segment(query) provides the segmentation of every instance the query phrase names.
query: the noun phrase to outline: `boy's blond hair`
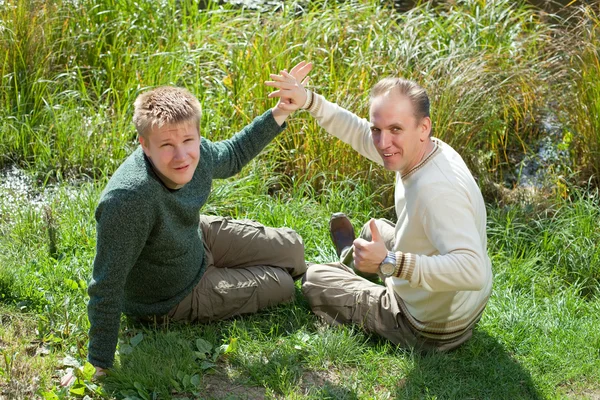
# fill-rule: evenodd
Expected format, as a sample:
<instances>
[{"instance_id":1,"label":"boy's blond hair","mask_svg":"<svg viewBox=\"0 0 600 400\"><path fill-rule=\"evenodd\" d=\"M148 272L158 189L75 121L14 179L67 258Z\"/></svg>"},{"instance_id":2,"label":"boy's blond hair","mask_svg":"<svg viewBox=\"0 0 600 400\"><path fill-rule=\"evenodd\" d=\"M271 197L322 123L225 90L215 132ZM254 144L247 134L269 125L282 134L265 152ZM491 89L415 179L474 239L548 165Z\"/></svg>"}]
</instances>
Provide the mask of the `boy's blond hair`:
<instances>
[{"instance_id":1,"label":"boy's blond hair","mask_svg":"<svg viewBox=\"0 0 600 400\"><path fill-rule=\"evenodd\" d=\"M199 102L196 97L184 88L169 86L162 86L140 94L134 102L134 110L133 121L139 136L147 137L148 133L155 127L159 128L166 124L176 124L188 122L193 122L199 133L199 128L202 110Z\"/></svg>"}]
</instances>

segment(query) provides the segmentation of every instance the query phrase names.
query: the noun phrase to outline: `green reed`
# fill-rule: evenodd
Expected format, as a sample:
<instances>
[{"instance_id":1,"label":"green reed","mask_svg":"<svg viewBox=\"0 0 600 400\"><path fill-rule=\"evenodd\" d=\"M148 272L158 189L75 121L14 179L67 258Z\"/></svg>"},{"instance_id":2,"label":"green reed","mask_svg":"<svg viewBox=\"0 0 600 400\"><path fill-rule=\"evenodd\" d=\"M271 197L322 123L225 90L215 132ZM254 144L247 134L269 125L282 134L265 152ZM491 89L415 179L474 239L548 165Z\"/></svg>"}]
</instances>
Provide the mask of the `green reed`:
<instances>
[{"instance_id":1,"label":"green reed","mask_svg":"<svg viewBox=\"0 0 600 400\"><path fill-rule=\"evenodd\" d=\"M571 31L572 36L569 40L560 42L561 48L568 58L565 63L569 68L561 88L564 97L565 111L564 118L566 127L565 132L566 144L571 149L575 172L580 173L579 181L593 181L597 187L600 182L600 36L600 15L595 7L591 6L581 7L574 17L576 25Z\"/></svg>"},{"instance_id":2,"label":"green reed","mask_svg":"<svg viewBox=\"0 0 600 400\"><path fill-rule=\"evenodd\" d=\"M430 92L435 135L459 149L482 183L501 180L537 139L540 132L536 113L556 97L550 90L565 75L557 56L566 52L552 45L554 36L576 34L566 26L553 25L528 6L508 0L465 0L434 6L427 3L401 15L376 0L338 3L315 1L302 5L284 3L280 9L267 12L243 10L208 2L206 9L199 9L194 1L167 0L159 3L107 0L64 1L12 0L0 5L0 154L0 167L14 163L31 168L43 177L52 178L84 174L94 176L110 175L136 144L131 120L133 99L143 90L163 83L189 87L203 103L202 134L214 140L227 137L274 104L263 84L270 74L306 58L315 64L310 88L362 116L368 117L368 89L383 76L402 76L418 80ZM318 190L323 187L321 171L334 171L328 180L360 176L377 185L390 180L390 175L374 167L336 139L327 136L306 113L297 113L266 159L282 180L309 181ZM572 109L585 110L598 102L598 94L587 89L598 73L594 29L582 41L589 44L580 64L581 72ZM584 144L574 143L579 168L593 174L597 159L598 128L574 111L573 129L589 131Z\"/></svg>"}]
</instances>

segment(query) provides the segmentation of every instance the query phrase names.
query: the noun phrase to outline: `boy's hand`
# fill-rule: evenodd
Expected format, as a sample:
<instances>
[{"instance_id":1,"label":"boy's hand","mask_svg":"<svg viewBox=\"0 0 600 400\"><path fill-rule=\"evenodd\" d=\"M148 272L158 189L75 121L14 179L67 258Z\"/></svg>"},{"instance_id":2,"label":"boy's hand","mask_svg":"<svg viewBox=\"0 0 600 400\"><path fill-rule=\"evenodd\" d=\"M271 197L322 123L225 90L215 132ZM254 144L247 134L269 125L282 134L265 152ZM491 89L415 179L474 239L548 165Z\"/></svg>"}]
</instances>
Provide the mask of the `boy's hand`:
<instances>
[{"instance_id":1,"label":"boy's hand","mask_svg":"<svg viewBox=\"0 0 600 400\"><path fill-rule=\"evenodd\" d=\"M72 385L75 381L77 378L74 370L72 370L69 372L61 378L60 382L60 386L64 387L68 387ZM106 375L106 371L104 368L96 367L95 366L96 371L94 375L94 379L101 377Z\"/></svg>"},{"instance_id":2,"label":"boy's hand","mask_svg":"<svg viewBox=\"0 0 600 400\"><path fill-rule=\"evenodd\" d=\"M308 81L308 74L312 68L312 64L302 61L292 68L289 74L285 69L279 74L270 74L272 81L265 81L266 85L279 89L267 96L271 98L277 97L281 98L275 108L288 113L288 114L301 108L305 103L307 95L304 86Z\"/></svg>"}]
</instances>

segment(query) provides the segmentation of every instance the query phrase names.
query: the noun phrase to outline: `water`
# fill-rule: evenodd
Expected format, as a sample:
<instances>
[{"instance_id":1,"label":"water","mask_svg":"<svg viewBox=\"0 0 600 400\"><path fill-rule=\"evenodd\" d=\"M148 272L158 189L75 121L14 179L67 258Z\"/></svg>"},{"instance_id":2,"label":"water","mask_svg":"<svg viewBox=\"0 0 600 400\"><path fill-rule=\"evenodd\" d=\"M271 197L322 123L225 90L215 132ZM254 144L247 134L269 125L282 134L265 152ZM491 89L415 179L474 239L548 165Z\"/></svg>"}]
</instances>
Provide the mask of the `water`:
<instances>
[{"instance_id":1,"label":"water","mask_svg":"<svg viewBox=\"0 0 600 400\"><path fill-rule=\"evenodd\" d=\"M31 204L35 209L40 209L47 204L47 194L41 191L35 189L34 180L23 171L14 166L12 166L0 171L0 208L0 213L8 213L16 210L16 208L23 204Z\"/></svg>"},{"instance_id":2,"label":"water","mask_svg":"<svg viewBox=\"0 0 600 400\"><path fill-rule=\"evenodd\" d=\"M83 181L79 182L74 181L67 184L59 186L49 185L42 187L24 171L13 165L0 171L0 233L2 232L2 228L10 226L16 219L13 217L23 212L31 212L36 215L42 216L46 211L58 199L62 202L76 199L82 195L80 186Z\"/></svg>"},{"instance_id":3,"label":"water","mask_svg":"<svg viewBox=\"0 0 600 400\"><path fill-rule=\"evenodd\" d=\"M540 189L554 185L556 180L557 176L566 174L568 172L560 169L570 164L568 151L562 143L564 142L563 128L555 114L548 112L541 118L539 128L541 132L541 139L532 147L536 150L525 155L521 162L516 165L516 171L517 177L516 182L519 187Z\"/></svg>"}]
</instances>

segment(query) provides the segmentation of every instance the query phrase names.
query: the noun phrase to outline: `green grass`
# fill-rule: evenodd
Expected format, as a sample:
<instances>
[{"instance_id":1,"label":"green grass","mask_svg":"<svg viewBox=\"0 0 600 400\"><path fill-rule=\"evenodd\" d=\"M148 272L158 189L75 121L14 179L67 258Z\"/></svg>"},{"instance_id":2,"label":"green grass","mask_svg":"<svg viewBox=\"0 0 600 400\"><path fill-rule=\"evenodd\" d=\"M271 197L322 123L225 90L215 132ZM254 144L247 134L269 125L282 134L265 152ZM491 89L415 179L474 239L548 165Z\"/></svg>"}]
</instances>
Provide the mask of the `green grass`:
<instances>
[{"instance_id":1,"label":"green grass","mask_svg":"<svg viewBox=\"0 0 600 400\"><path fill-rule=\"evenodd\" d=\"M584 7L566 20L544 18L522 2L463 0L435 6L425 4L399 16L376 1L339 2L312 1L301 10L288 2L281 11L261 13L211 5L201 11L191 1L140 2L117 0L14 0L0 3L0 168L19 166L27 173L26 191L5 184L0 190L0 398L67 398L80 397L149 398L478 399L597 398L600 394L599 322L600 238L599 158L598 16L593 7ZM452 144L464 156L489 200L488 236L495 277L493 296L471 342L449 354L414 354L351 327L327 328L313 315L299 290L296 301L253 315L207 325L140 326L124 320L116 366L99 387L83 376L73 392L58 386L66 370L85 361L87 349L86 291L95 249L94 209L101 191L113 171L136 146L131 104L141 90L164 83L186 86L203 102L202 134L213 140L227 137L273 104L263 83L269 74L303 59L313 60L312 89L367 117L367 89L382 76L399 75L419 80L431 94L435 135ZM327 262L336 259L326 227L331 212L346 211L357 229L371 217L394 218L392 175L360 158L340 142L327 136L310 117L301 112L289 121L289 128L235 179L216 183L204 213L255 219L267 225L293 227L303 236L309 262ZM550 140L568 155L564 165L548 166L548 186L532 198L496 189L512 182L515 164L534 153L544 134L539 125L540 112L555 113L564 129ZM198 338L212 346L200 352Z\"/></svg>"},{"instance_id":2,"label":"green grass","mask_svg":"<svg viewBox=\"0 0 600 400\"><path fill-rule=\"evenodd\" d=\"M493 295L472 340L456 351L446 354L413 354L352 327L326 328L310 311L299 291L296 301L260 313L206 325L141 326L125 320L121 335L116 367L101 387L113 398L161 398L228 398L271 398L355 399L374 398L584 398L600 391L600 347L598 285L598 250L591 243L599 241L598 223L599 195L576 191L571 200L553 200L543 213L519 205L489 209L489 251L494 264L495 284ZM2 224L0 273L3 303L10 322L0 328L4 354L15 357L10 376L4 361L0 390L20 390L21 396L52 392L60 398L72 396L58 386L58 377L64 373L63 357L70 356L81 363L85 361L87 330L85 282L89 276L94 249L93 209L102 184L81 183L77 188L66 184L46 192L56 226L55 257L50 253L46 208L29 204L27 200L2 199L1 210L11 208L11 220ZM331 211L349 211L357 228L370 217L387 215L361 181L329 182L325 196L306 197L307 186L302 184L269 197L270 183L262 178L267 162L262 158L248 166L243 178L217 183L206 210L238 218L252 218L268 224L292 226L302 234L307 245L307 259L323 263L336 259L325 228ZM25 367L30 344L50 350L50 354L36 359L42 364L35 370ZM203 365L204 357L198 357L197 338L206 340L214 347L206 357L216 356L215 367ZM20 382L27 382L38 377L28 393ZM231 351L215 353L220 345L231 345ZM586 259L586 269L576 270L575 265ZM88 395L100 397L88 388ZM14 327L23 325L21 333Z\"/></svg>"},{"instance_id":3,"label":"green grass","mask_svg":"<svg viewBox=\"0 0 600 400\"><path fill-rule=\"evenodd\" d=\"M600 154L600 49L599 43L600 31L600 16L595 8L583 8L580 12L582 16L580 22L574 29L573 39L585 44L582 50L578 52L572 50L567 52L569 59L569 63L572 67L567 75L574 84L570 87L563 88L569 98L565 100L567 114L564 118L567 128L566 136L570 139L575 135L582 136L570 146L573 156L581 170L581 180L592 180L597 187L600 182L600 164L597 159ZM570 40L564 43L565 47L574 42Z\"/></svg>"},{"instance_id":4,"label":"green grass","mask_svg":"<svg viewBox=\"0 0 600 400\"><path fill-rule=\"evenodd\" d=\"M434 129L438 137L463 150L463 155L487 191L488 182L510 178L514 164L535 148L540 137L539 112L548 108L564 117L563 125L569 132L573 170L584 180L598 173L598 129L592 117L600 98L595 84L599 69L597 47L598 19L591 6L567 19L544 19L523 2L464 0L433 6L425 4L401 15L377 1L340 2L314 1L300 5L290 4L276 11L261 13L212 4L200 11L191 1L167 0L159 3L104 0L66 1L14 0L0 4L0 167L16 163L36 171L44 179L88 175L96 178L111 174L133 147L135 134L130 123L133 99L146 88L162 84L184 85L199 97L206 111L202 121L203 134L214 139L223 138L272 104L262 83L269 74L305 58L316 63L311 87L331 99L367 117L367 91L381 76L398 75L419 80L428 90L432 99ZM276 140L279 151L271 157L279 163L278 171L292 179L308 180L317 191L321 186L321 170L335 170L341 179L359 175L374 183L388 182L388 175L369 169L367 163L335 139L324 137L313 120L302 116L290 123L293 133Z\"/></svg>"}]
</instances>

